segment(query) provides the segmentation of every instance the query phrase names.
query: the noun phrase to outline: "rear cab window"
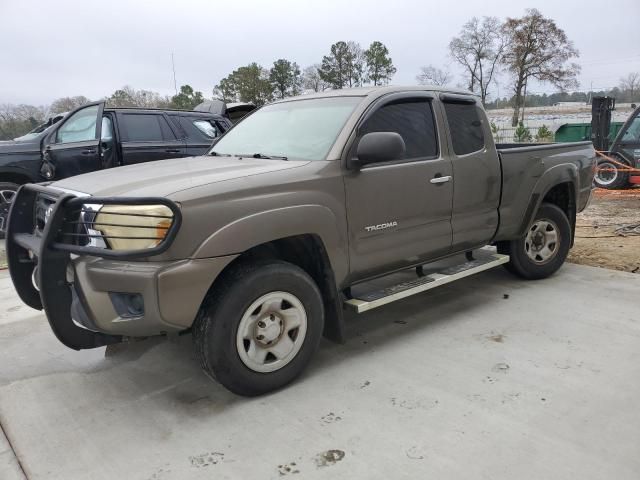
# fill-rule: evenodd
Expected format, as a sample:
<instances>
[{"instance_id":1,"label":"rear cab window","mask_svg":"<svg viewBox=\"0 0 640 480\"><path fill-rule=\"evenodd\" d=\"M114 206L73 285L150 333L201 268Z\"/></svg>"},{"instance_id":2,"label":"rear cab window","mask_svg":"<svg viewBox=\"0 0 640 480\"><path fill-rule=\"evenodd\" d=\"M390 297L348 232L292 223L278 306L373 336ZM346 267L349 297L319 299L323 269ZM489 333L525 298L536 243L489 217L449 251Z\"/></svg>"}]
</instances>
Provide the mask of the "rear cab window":
<instances>
[{"instance_id":1,"label":"rear cab window","mask_svg":"<svg viewBox=\"0 0 640 480\"><path fill-rule=\"evenodd\" d=\"M482 150L485 146L484 132L481 117L476 103L461 103L445 101L444 106L450 133L454 153L459 156L468 154Z\"/></svg>"},{"instance_id":2,"label":"rear cab window","mask_svg":"<svg viewBox=\"0 0 640 480\"><path fill-rule=\"evenodd\" d=\"M399 134L405 142L406 150L404 160L437 158L439 152L436 128L431 101L427 99L420 99L416 98L398 101L382 106L367 119L359 129L359 138L371 132L394 132Z\"/></svg>"}]
</instances>

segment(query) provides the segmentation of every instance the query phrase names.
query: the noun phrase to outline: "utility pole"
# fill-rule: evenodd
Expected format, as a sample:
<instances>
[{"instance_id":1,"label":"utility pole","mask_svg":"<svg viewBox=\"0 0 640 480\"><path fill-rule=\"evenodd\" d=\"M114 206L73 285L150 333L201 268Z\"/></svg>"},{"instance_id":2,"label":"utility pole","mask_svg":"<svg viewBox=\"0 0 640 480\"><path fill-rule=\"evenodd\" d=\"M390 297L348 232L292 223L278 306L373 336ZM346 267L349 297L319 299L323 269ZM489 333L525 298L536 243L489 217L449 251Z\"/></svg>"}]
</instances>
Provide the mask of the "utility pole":
<instances>
[{"instance_id":1,"label":"utility pole","mask_svg":"<svg viewBox=\"0 0 640 480\"><path fill-rule=\"evenodd\" d=\"M174 85L175 95L178 95L177 85L176 78L175 66L174 59L174 54L172 51L171 56L171 58L173 75Z\"/></svg>"}]
</instances>

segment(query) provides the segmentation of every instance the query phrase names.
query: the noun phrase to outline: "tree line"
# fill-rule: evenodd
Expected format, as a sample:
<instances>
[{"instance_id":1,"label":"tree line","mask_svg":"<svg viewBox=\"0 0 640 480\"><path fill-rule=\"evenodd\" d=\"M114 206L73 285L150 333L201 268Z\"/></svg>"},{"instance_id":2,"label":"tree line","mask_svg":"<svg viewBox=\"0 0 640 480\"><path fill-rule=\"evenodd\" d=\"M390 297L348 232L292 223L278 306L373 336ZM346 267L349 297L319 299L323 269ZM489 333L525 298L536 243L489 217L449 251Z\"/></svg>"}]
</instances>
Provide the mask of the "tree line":
<instances>
[{"instance_id":1,"label":"tree line","mask_svg":"<svg viewBox=\"0 0 640 480\"><path fill-rule=\"evenodd\" d=\"M320 92L329 89L351 88L368 84L375 85L388 85L396 71L387 47L380 41L373 41L367 49L363 49L356 41L340 41L331 45L329 53L322 58L321 62L302 69L297 63L283 58L275 60L270 68L266 68L254 62L238 68L220 81L213 89L214 96L228 102L249 102L259 105L290 96L298 95L304 91Z\"/></svg>"},{"instance_id":2,"label":"tree line","mask_svg":"<svg viewBox=\"0 0 640 480\"><path fill-rule=\"evenodd\" d=\"M579 93L565 93L578 87L577 77L581 67L573 61L579 57L579 53L562 29L550 18L546 18L536 9L527 9L522 17L501 19L495 17L471 18L448 44L448 57L463 71L455 85L477 93L487 107L510 105L513 110L512 122L514 126L524 118L524 107L534 105L548 105L571 98ZM371 85L385 85L390 83L397 70L393 62L388 48L380 41L373 41L365 50L355 41L338 41L331 46L320 62L301 68L294 60L277 58L269 68L254 62L239 67L220 80L213 89L213 97L230 102L247 102L262 105L271 101L303 93ZM85 96L59 98L46 108L27 105L0 105L0 140L13 138L30 130L51 115L70 110L89 101ZM183 85L175 96L169 96L146 90L137 90L127 85L104 98L109 106L191 109L206 99L203 93L195 90L189 85ZM620 101L637 101L640 91L640 73L632 73L622 79L619 87L605 93L616 97ZM416 79L421 84L451 85L455 77L448 69L429 65L421 67ZM527 94L527 88L532 80L554 85L561 93L548 95ZM496 100L498 77L504 77L510 96Z\"/></svg>"}]
</instances>

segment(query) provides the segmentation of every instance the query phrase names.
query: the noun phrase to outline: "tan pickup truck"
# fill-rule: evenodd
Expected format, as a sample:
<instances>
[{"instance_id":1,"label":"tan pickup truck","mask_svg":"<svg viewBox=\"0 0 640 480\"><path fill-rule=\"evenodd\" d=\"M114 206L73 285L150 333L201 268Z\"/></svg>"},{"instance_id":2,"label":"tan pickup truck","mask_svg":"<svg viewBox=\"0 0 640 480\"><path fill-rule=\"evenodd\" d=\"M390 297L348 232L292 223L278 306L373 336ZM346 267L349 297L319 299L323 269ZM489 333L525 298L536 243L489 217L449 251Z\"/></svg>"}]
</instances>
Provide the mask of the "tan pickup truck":
<instances>
[{"instance_id":1,"label":"tan pickup truck","mask_svg":"<svg viewBox=\"0 0 640 480\"><path fill-rule=\"evenodd\" d=\"M215 141L208 155L153 162L86 174L54 183L23 186L16 195L9 218L7 248L11 277L22 300L33 308L44 309L52 329L63 344L75 349L98 347L136 337L192 333L204 370L227 388L241 395L256 395L284 386L298 376L309 362L322 337L344 342L344 312L364 312L501 264L523 278L541 279L560 269L572 244L576 213L585 208L590 197L596 158L590 143L513 146L495 145L479 98L466 92L425 87L379 87L332 91L321 94L290 98L260 108Z\"/></svg>"}]
</instances>

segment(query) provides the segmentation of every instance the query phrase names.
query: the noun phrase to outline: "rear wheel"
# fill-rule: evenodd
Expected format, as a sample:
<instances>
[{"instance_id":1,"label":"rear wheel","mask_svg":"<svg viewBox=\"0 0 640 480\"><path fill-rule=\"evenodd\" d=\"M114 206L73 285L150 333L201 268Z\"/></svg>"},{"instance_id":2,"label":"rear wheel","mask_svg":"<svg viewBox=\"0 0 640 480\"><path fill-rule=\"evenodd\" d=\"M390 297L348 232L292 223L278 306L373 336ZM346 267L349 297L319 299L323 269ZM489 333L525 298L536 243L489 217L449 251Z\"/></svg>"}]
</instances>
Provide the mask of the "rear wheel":
<instances>
[{"instance_id":1,"label":"rear wheel","mask_svg":"<svg viewBox=\"0 0 640 480\"><path fill-rule=\"evenodd\" d=\"M308 274L295 265L279 261L270 261L253 264L241 264L228 271L216 284L210 299L197 320L193 330L195 344L203 368L207 374L235 393L248 396L260 395L284 386L296 378L306 367L319 344L323 328L324 314L320 291Z\"/></svg>"},{"instance_id":2,"label":"rear wheel","mask_svg":"<svg viewBox=\"0 0 640 480\"><path fill-rule=\"evenodd\" d=\"M526 279L540 279L548 277L557 271L563 264L569 252L571 240L571 226L566 214L556 205L544 203L538 211L525 237L511 242L501 242L498 248L499 252L510 255L510 260L506 267L511 273Z\"/></svg>"},{"instance_id":3,"label":"rear wheel","mask_svg":"<svg viewBox=\"0 0 640 480\"><path fill-rule=\"evenodd\" d=\"M18 184L7 182L0 182L0 239L5 238L8 216L11 205L16 192L20 186Z\"/></svg>"},{"instance_id":4,"label":"rear wheel","mask_svg":"<svg viewBox=\"0 0 640 480\"><path fill-rule=\"evenodd\" d=\"M599 160L594 178L594 182L598 187L608 189L618 189L626 187L628 184L628 172L621 169L621 166L607 159Z\"/></svg>"}]
</instances>

